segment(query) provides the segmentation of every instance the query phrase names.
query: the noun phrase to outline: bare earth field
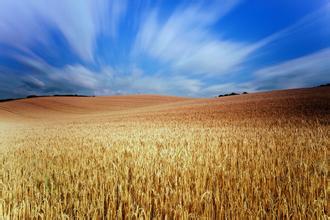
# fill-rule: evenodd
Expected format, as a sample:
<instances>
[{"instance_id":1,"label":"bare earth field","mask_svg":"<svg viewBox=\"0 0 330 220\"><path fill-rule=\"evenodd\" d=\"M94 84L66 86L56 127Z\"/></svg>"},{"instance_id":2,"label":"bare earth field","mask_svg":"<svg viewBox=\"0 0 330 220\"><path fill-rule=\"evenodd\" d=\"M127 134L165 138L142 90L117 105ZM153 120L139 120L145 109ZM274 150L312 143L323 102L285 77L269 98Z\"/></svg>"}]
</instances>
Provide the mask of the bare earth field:
<instances>
[{"instance_id":1,"label":"bare earth field","mask_svg":"<svg viewBox=\"0 0 330 220\"><path fill-rule=\"evenodd\" d=\"M330 104L330 87L288 90L209 99L197 99L149 95L141 95L106 97L48 97L27 99L0 103L0 219L226 219L274 219L278 218L309 219L327 219L329 215L329 188Z\"/></svg>"}]
</instances>

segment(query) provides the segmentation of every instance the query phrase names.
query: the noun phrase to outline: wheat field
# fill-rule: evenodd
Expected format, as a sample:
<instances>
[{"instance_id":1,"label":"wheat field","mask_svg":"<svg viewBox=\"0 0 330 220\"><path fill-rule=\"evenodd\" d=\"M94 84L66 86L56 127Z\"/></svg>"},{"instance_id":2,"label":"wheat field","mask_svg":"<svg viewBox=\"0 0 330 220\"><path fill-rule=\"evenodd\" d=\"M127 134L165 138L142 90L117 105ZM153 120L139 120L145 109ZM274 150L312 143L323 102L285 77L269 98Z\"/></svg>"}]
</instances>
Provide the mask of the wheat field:
<instances>
[{"instance_id":1,"label":"wheat field","mask_svg":"<svg viewBox=\"0 0 330 220\"><path fill-rule=\"evenodd\" d=\"M278 219L327 219L329 215L329 190L328 177L330 134L330 88L315 88L243 95L232 97L205 99L194 99L159 96L80 97L61 97L39 98L0 103L0 219Z\"/></svg>"}]
</instances>

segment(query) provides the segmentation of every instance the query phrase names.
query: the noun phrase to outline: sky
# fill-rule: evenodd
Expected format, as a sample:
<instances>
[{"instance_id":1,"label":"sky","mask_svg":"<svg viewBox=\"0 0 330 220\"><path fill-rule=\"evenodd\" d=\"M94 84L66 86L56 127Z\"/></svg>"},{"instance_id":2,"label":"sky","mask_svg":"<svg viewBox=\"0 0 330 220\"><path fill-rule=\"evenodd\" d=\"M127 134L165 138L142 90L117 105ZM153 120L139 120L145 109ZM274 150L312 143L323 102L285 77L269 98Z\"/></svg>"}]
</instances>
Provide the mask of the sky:
<instances>
[{"instance_id":1,"label":"sky","mask_svg":"<svg viewBox=\"0 0 330 220\"><path fill-rule=\"evenodd\" d=\"M0 98L14 98L32 95L73 94L92 95L145 94L156 94L201 97L211 97L228 92L253 92L315 86L330 82L330 0L210 0L204 1L192 0L16 0L0 0Z\"/></svg>"}]
</instances>

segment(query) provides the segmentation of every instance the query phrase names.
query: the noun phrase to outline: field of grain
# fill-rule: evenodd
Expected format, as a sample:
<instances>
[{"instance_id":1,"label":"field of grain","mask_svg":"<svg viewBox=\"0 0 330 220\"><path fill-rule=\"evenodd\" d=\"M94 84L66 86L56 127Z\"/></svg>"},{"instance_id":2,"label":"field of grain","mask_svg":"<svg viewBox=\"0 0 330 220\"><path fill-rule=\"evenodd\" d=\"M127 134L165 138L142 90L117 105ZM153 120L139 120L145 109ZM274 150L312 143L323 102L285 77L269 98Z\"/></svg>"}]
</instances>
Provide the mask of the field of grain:
<instances>
[{"instance_id":1,"label":"field of grain","mask_svg":"<svg viewBox=\"0 0 330 220\"><path fill-rule=\"evenodd\" d=\"M80 97L64 97L38 98L0 103L0 219L226 219L275 219L279 218L308 219L326 219L329 215L329 190L328 177L330 134L330 88L314 88L271 92L210 99L193 99L156 96Z\"/></svg>"}]
</instances>

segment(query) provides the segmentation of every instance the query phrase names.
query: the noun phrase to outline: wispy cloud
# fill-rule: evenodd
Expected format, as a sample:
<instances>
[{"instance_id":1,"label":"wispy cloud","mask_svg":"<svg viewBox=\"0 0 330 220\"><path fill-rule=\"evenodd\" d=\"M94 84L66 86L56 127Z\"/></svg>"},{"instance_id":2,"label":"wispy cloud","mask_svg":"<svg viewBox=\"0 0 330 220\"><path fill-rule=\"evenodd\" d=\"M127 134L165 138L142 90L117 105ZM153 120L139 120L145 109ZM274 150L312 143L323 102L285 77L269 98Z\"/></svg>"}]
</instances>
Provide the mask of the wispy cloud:
<instances>
[{"instance_id":1,"label":"wispy cloud","mask_svg":"<svg viewBox=\"0 0 330 220\"><path fill-rule=\"evenodd\" d=\"M16 59L33 70L23 75L7 68L6 70L0 68L0 87L10 89L13 85L15 88L15 92L11 93L11 97L23 96L35 94L39 95L44 94L59 94L76 93L83 94L108 95L138 93L169 94L167 95L184 94L191 97L195 95L203 88L203 83L198 79L194 79L181 76L176 76L172 77L165 74L150 75L137 68L128 74L107 66L103 67L96 71L79 64L75 65L70 65L60 68L53 67L42 61L39 61L25 57L16 57Z\"/></svg>"},{"instance_id":2,"label":"wispy cloud","mask_svg":"<svg viewBox=\"0 0 330 220\"><path fill-rule=\"evenodd\" d=\"M179 7L169 16L165 19L159 15L159 9L152 10L141 22L140 28L138 32L134 50L135 56L145 55L162 62L170 65L175 72L184 72L193 75L200 75L213 77L227 75L240 69L243 63L248 59L250 55L254 54L271 43L284 41L289 36L300 34L307 28L309 28L317 23L321 23L329 20L328 11L330 4L304 17L294 24L257 41L253 42L237 41L221 37L221 29L216 34L212 30L212 26L233 9L239 5L240 1L232 1L217 1L218 4L214 4L209 7L199 4L194 4L187 7Z\"/></svg>"},{"instance_id":3,"label":"wispy cloud","mask_svg":"<svg viewBox=\"0 0 330 220\"><path fill-rule=\"evenodd\" d=\"M4 0L0 2L0 26L1 28L0 43L4 43L22 50L28 51L31 46L37 42L47 44L47 39L50 29L54 28L60 31L69 43L72 48L83 60L92 61L94 56L93 52L98 34L108 34L115 36L117 32L119 20L125 11L126 5L126 0L114 0L110 1L104 0L85 0L87 1L73 0L68 1L64 0L52 1L33 0L19 1ZM14 12L15 18L12 17Z\"/></svg>"},{"instance_id":4,"label":"wispy cloud","mask_svg":"<svg viewBox=\"0 0 330 220\"><path fill-rule=\"evenodd\" d=\"M240 1L222 1L217 4L206 7L202 5L195 5L179 8L165 20L160 18L157 10L152 11L141 23L140 29L137 35L137 39L134 52L139 54L143 53L163 62L170 64L174 70L182 71L187 71L191 74L216 75L222 75L234 68L244 60L247 56L258 48L260 44L250 44L243 42L239 42L228 39L223 39L210 31L213 24L218 21L237 5Z\"/></svg>"},{"instance_id":5,"label":"wispy cloud","mask_svg":"<svg viewBox=\"0 0 330 220\"><path fill-rule=\"evenodd\" d=\"M197 96L207 96L234 91L246 91L307 86L330 80L325 73L330 69L326 61L329 56L329 46L313 47L314 54L305 53L288 56L278 56L276 60L258 62L253 60L273 53L273 48L283 43L287 45L302 45L297 40L307 33L323 32L314 39L325 39L330 36L329 21L329 13L330 4L302 18L294 24L258 40L245 42L244 37L234 38L224 34L221 23L225 21L226 16L243 5L241 0L220 0L202 1L181 1L169 3L155 1L99 0L62 0L54 1L32 0L20 1L2 0L0 6L0 96L23 96L31 94L75 93L108 95L122 93L154 93Z\"/></svg>"},{"instance_id":6,"label":"wispy cloud","mask_svg":"<svg viewBox=\"0 0 330 220\"><path fill-rule=\"evenodd\" d=\"M312 31L316 32L320 32L323 37L326 38L330 36L330 26L328 25L330 22L330 2L321 8L299 19L298 21L291 25L275 32L256 43L257 48L261 48L273 43L283 42L287 41L287 38L299 38L302 34L306 34L312 30Z\"/></svg>"},{"instance_id":7,"label":"wispy cloud","mask_svg":"<svg viewBox=\"0 0 330 220\"><path fill-rule=\"evenodd\" d=\"M240 92L247 91L252 92L270 90L278 89L297 88L308 87L330 82L330 48L323 49L314 53L277 64L260 69L253 73L253 80L248 81L241 83L235 83L233 82L209 86L201 90L201 94L209 94L214 95L231 92Z\"/></svg>"},{"instance_id":8,"label":"wispy cloud","mask_svg":"<svg viewBox=\"0 0 330 220\"><path fill-rule=\"evenodd\" d=\"M318 83L324 83L330 81L330 61L330 48L324 49L315 53L294 59L272 66L261 69L257 71L254 75L255 79L252 84L257 90L276 89L302 87L314 85Z\"/></svg>"}]
</instances>

